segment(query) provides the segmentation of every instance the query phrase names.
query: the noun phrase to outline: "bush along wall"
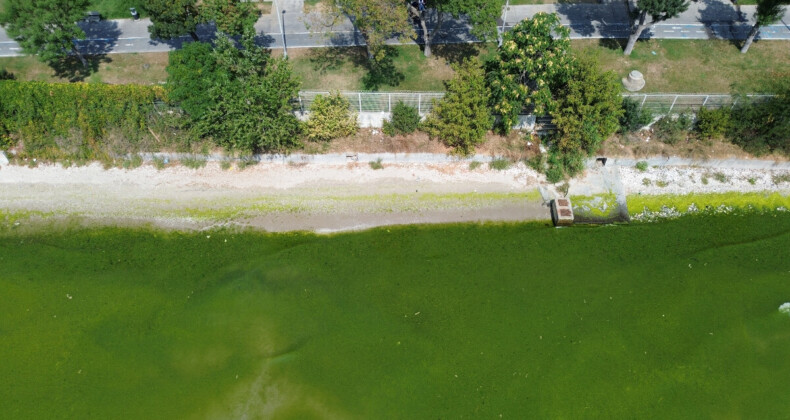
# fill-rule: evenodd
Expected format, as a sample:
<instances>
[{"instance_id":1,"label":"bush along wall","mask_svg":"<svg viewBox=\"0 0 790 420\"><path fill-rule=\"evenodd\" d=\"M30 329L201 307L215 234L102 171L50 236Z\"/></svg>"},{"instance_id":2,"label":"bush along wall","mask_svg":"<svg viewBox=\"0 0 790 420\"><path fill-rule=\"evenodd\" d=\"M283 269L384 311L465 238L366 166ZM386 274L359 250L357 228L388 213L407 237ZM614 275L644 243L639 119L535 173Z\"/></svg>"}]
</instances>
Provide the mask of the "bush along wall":
<instances>
[{"instance_id":1,"label":"bush along wall","mask_svg":"<svg viewBox=\"0 0 790 420\"><path fill-rule=\"evenodd\" d=\"M78 83L65 84L59 83L0 81L0 124L9 139L4 143L6 147L20 146L18 150L20 156L50 159L69 158L98 159L112 151L109 144L114 136L122 139L124 143L133 145L143 137L148 137L148 122L153 112L155 101L164 99L164 89L156 86L90 84Z\"/></svg>"}]
</instances>

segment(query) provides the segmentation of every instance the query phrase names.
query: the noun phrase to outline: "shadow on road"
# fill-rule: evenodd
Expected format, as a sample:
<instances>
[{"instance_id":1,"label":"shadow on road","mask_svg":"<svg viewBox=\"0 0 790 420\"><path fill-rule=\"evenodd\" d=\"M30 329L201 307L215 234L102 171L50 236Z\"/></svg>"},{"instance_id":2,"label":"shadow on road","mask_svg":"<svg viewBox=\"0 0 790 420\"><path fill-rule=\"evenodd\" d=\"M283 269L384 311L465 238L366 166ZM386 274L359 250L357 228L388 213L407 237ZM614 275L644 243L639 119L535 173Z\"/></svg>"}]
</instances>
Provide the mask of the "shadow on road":
<instances>
[{"instance_id":1,"label":"shadow on road","mask_svg":"<svg viewBox=\"0 0 790 420\"><path fill-rule=\"evenodd\" d=\"M742 30L742 27L750 27L746 19L745 14L741 12L739 6L733 6L731 3L717 0L699 0L705 7L700 9L699 14L698 21L704 25L709 39L728 39L734 46L739 46L738 35Z\"/></svg>"},{"instance_id":2,"label":"shadow on road","mask_svg":"<svg viewBox=\"0 0 790 420\"><path fill-rule=\"evenodd\" d=\"M616 38L628 35L622 31L627 30L628 25L623 23L626 16L624 6L622 11L615 7L620 7L613 4L599 4L562 2L557 4L557 13L568 21L568 25L578 34L586 37L598 34L603 38Z\"/></svg>"}]
</instances>

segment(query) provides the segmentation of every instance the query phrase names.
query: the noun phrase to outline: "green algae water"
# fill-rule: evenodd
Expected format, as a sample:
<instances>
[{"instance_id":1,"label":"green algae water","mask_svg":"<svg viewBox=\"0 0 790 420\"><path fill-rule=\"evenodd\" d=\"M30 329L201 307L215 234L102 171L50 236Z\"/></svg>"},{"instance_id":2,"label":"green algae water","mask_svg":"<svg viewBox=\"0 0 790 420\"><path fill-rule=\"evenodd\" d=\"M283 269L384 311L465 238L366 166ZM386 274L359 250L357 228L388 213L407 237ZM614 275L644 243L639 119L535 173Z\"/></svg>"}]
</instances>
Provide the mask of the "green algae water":
<instances>
[{"instance_id":1,"label":"green algae water","mask_svg":"<svg viewBox=\"0 0 790 420\"><path fill-rule=\"evenodd\" d=\"M777 311L790 297L790 213L682 217L661 223L556 229L540 224L406 226L327 236L226 232L180 233L123 229L96 229L22 234L6 231L0 243L0 417L19 419L88 418L104 419L307 418L782 418L790 411L790 317Z\"/></svg>"}]
</instances>

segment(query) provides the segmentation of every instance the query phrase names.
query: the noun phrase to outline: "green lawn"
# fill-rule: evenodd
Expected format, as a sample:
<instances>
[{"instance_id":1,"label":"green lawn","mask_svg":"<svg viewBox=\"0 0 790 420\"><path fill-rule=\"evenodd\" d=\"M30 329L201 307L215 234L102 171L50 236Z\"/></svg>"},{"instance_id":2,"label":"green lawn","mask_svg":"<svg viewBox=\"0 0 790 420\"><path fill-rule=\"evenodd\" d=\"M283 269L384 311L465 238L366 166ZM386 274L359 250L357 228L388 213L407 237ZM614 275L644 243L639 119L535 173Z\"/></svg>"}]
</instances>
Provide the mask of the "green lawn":
<instances>
[{"instance_id":1,"label":"green lawn","mask_svg":"<svg viewBox=\"0 0 790 420\"><path fill-rule=\"evenodd\" d=\"M779 304L790 300L787 250L790 246L790 213L761 215L691 217L655 224L555 229L538 224L396 227L332 236L214 232L187 234L112 229L20 234L6 228L0 239L0 396L0 409L8 418L462 418L705 418L783 418L790 410L787 376L790 366L790 317L778 313Z\"/></svg>"},{"instance_id":2,"label":"green lawn","mask_svg":"<svg viewBox=\"0 0 790 420\"><path fill-rule=\"evenodd\" d=\"M612 70L623 78L633 69L643 72L646 82L643 92L716 93L729 93L734 83L747 92L759 92L771 88L776 78L789 76L790 58L787 41L761 41L754 44L746 54L741 54L737 46L728 41L718 40L651 40L638 42L630 58L623 56L621 45L612 40L573 40L572 47L578 53L589 53L598 55L604 68Z\"/></svg>"}]
</instances>

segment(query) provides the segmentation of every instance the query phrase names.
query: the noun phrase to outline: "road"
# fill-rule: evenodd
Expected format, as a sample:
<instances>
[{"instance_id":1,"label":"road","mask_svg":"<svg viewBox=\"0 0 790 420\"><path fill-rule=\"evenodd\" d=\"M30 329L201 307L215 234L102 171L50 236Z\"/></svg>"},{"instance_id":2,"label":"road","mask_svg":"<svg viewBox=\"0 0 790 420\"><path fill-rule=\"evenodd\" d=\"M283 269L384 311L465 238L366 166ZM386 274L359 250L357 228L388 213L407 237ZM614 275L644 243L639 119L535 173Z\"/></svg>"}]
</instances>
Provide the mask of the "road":
<instances>
[{"instance_id":1,"label":"road","mask_svg":"<svg viewBox=\"0 0 790 420\"><path fill-rule=\"evenodd\" d=\"M654 26L651 31L645 31L642 38L683 39L744 39L754 23L755 6L734 6L729 1L715 0L700 0L691 4L689 9L678 17ZM364 40L348 21L330 27L320 24L318 15L302 13L300 7L285 12L263 15L255 25L260 44L273 48L283 48L283 38L287 48L304 48L364 45ZM557 12L563 23L571 28L571 38L623 38L628 36L629 21L626 3L617 2L604 4L559 4L511 6L503 14L504 20L503 29L507 30L524 18L528 18L539 12ZM76 41L80 50L88 54L164 52L179 48L182 43L192 41L188 36L170 41L152 40L148 33L149 20L118 19L80 25L86 33L86 40ZM445 22L439 35L434 38L437 43L460 43L477 41L470 33L468 24L463 20L451 20ZM790 9L779 23L762 28L759 39L790 40ZM0 56L16 56L23 55L20 47L0 27ZM215 34L213 26L205 25L198 28L198 34L202 40L210 40ZM391 39L390 44L414 44L412 39Z\"/></svg>"}]
</instances>

